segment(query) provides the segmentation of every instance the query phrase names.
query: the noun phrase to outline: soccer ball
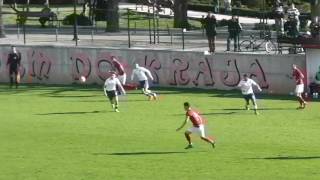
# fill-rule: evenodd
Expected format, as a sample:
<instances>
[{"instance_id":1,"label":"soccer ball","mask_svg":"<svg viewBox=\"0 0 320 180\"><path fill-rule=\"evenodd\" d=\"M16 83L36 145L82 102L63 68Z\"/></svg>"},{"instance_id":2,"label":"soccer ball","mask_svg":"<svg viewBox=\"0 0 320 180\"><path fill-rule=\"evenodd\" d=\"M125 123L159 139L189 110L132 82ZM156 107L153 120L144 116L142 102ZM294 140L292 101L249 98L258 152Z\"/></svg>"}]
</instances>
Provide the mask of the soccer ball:
<instances>
[{"instance_id":1,"label":"soccer ball","mask_svg":"<svg viewBox=\"0 0 320 180\"><path fill-rule=\"evenodd\" d=\"M80 79L80 80L82 83L86 82L86 77L85 76L81 76Z\"/></svg>"}]
</instances>

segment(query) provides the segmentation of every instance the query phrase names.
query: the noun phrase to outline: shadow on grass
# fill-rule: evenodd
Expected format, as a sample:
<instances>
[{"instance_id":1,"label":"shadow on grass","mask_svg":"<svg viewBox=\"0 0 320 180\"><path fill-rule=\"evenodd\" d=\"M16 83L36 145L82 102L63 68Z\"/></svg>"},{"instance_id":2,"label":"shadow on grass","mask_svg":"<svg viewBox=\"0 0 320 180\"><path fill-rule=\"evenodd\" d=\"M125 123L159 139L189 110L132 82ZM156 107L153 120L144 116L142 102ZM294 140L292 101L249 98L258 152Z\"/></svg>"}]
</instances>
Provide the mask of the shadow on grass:
<instances>
[{"instance_id":1,"label":"shadow on grass","mask_svg":"<svg viewBox=\"0 0 320 180\"><path fill-rule=\"evenodd\" d=\"M258 108L259 111L263 111L274 110L296 110L296 108ZM219 109L212 109L210 110L215 110L230 111L247 111L246 109L242 108L223 108Z\"/></svg>"},{"instance_id":2,"label":"shadow on grass","mask_svg":"<svg viewBox=\"0 0 320 180\"><path fill-rule=\"evenodd\" d=\"M34 114L37 115L69 115L84 114L91 114L100 113L104 111L93 111L87 112L83 111L81 112L58 112L48 113Z\"/></svg>"},{"instance_id":3,"label":"shadow on grass","mask_svg":"<svg viewBox=\"0 0 320 180\"><path fill-rule=\"evenodd\" d=\"M84 98L95 97L99 97L103 95L46 95L47 97L58 98Z\"/></svg>"},{"instance_id":4,"label":"shadow on grass","mask_svg":"<svg viewBox=\"0 0 320 180\"><path fill-rule=\"evenodd\" d=\"M61 85L53 85L31 84L21 84L19 90L15 92L10 92L7 84L0 83L0 93L6 94L6 93L10 94L17 93L27 93L28 91L32 92L34 91L38 92L40 96L56 97L67 98L78 97L76 96L69 95L65 95L62 93L69 92L91 92L102 91L100 85L94 84L84 84L86 85L81 84ZM205 94L210 97L229 98L243 98L239 90L216 90L208 89L188 88L166 87L157 87L155 86L151 88L160 95L169 94L167 95L183 94L187 93L197 96L200 94ZM295 97L287 95L263 94L255 94L260 99L288 100L292 100L296 101ZM130 91L129 95L130 94L141 94L140 90L135 91ZM98 95L90 95L88 96L78 96L79 97L92 97ZM46 92L50 90L52 92Z\"/></svg>"},{"instance_id":5,"label":"shadow on grass","mask_svg":"<svg viewBox=\"0 0 320 180\"><path fill-rule=\"evenodd\" d=\"M200 115L227 115L236 114L240 112L236 112L232 111L233 112L212 112L204 113L200 113ZM172 116L184 116L187 114L183 113L184 114L180 113L182 114L172 114Z\"/></svg>"},{"instance_id":6,"label":"shadow on grass","mask_svg":"<svg viewBox=\"0 0 320 180\"><path fill-rule=\"evenodd\" d=\"M90 103L95 102L99 103L97 102L105 103L109 103L108 100L75 100L71 102L89 102Z\"/></svg>"},{"instance_id":7,"label":"shadow on grass","mask_svg":"<svg viewBox=\"0 0 320 180\"><path fill-rule=\"evenodd\" d=\"M146 155L159 155L176 154L183 154L192 152L190 151L175 151L159 152L151 152L153 151L147 152L143 151L141 152L127 152L111 153L93 153L93 155L103 155L120 156L129 156ZM202 152L200 151L191 151L194 152Z\"/></svg>"},{"instance_id":8,"label":"shadow on grass","mask_svg":"<svg viewBox=\"0 0 320 180\"><path fill-rule=\"evenodd\" d=\"M103 102L108 103L110 102L106 99L104 100L80 100L75 102L86 102L90 103L95 102ZM128 99L119 99L120 102L137 102L150 101L146 99L144 100L140 99L142 100L138 99L140 100Z\"/></svg>"},{"instance_id":9,"label":"shadow on grass","mask_svg":"<svg viewBox=\"0 0 320 180\"><path fill-rule=\"evenodd\" d=\"M202 115L231 115L239 113L240 112L236 112L232 111L233 112L219 112L205 113L200 114Z\"/></svg>"},{"instance_id":10,"label":"shadow on grass","mask_svg":"<svg viewBox=\"0 0 320 180\"><path fill-rule=\"evenodd\" d=\"M250 158L248 159L264 160L307 160L316 159L320 159L320 156L303 156L299 157L295 156L280 156L278 157L271 157L255 158Z\"/></svg>"}]
</instances>

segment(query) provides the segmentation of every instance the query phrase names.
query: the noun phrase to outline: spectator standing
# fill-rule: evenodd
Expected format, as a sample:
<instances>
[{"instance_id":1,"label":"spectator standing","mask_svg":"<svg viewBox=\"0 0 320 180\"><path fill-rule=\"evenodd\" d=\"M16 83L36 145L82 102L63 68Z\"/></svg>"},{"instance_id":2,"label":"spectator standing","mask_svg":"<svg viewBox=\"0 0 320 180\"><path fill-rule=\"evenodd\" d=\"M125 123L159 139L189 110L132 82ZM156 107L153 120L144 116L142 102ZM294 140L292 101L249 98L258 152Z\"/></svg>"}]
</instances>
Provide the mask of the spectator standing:
<instances>
[{"instance_id":1,"label":"spectator standing","mask_svg":"<svg viewBox=\"0 0 320 180\"><path fill-rule=\"evenodd\" d=\"M294 3L291 3L291 6L288 8L287 13L288 17L288 21L296 21L296 28L299 33L300 22L299 18L300 14L299 10L296 8Z\"/></svg>"},{"instance_id":2,"label":"spectator standing","mask_svg":"<svg viewBox=\"0 0 320 180\"><path fill-rule=\"evenodd\" d=\"M215 45L216 33L217 35L216 30L217 22L215 16L210 12L209 11L207 17L203 19L203 24L206 31L207 39L208 39L209 51L210 53L214 53L215 51Z\"/></svg>"},{"instance_id":3,"label":"spectator standing","mask_svg":"<svg viewBox=\"0 0 320 180\"><path fill-rule=\"evenodd\" d=\"M239 36L242 30L242 27L240 23L239 24L239 19L234 16L232 16L232 18L228 21L227 26L228 24L228 29L229 35L227 41L227 51L230 51L230 47L231 39L235 40L234 41L234 51L238 51L239 45Z\"/></svg>"},{"instance_id":4,"label":"spectator standing","mask_svg":"<svg viewBox=\"0 0 320 180\"><path fill-rule=\"evenodd\" d=\"M232 10L231 1L232 0L224 0L224 5L226 14L230 14Z\"/></svg>"},{"instance_id":5,"label":"spectator standing","mask_svg":"<svg viewBox=\"0 0 320 180\"><path fill-rule=\"evenodd\" d=\"M284 35L284 12L283 5L280 0L276 0L274 6L274 11L273 13L275 21L276 28L277 34L277 36L281 36Z\"/></svg>"}]
</instances>

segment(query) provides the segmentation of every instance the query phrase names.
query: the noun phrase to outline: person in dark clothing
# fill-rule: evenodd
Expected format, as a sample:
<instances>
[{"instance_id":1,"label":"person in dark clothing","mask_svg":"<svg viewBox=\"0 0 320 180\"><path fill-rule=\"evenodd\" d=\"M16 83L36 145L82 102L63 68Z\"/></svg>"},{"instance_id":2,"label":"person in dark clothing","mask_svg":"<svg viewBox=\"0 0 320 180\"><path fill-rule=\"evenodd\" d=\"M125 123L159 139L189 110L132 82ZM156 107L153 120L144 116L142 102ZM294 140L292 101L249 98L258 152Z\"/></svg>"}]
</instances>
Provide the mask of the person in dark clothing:
<instances>
[{"instance_id":1,"label":"person in dark clothing","mask_svg":"<svg viewBox=\"0 0 320 180\"><path fill-rule=\"evenodd\" d=\"M20 52L17 51L15 46L13 46L11 47L11 51L8 55L7 66L9 66L10 85L11 89L12 88L14 79L15 79L16 88L18 88L18 85L20 81L20 75L19 71L21 62L21 56Z\"/></svg>"},{"instance_id":2,"label":"person in dark clothing","mask_svg":"<svg viewBox=\"0 0 320 180\"><path fill-rule=\"evenodd\" d=\"M239 19L234 16L232 16L232 19L228 21L228 29L229 35L227 41L227 51L230 51L230 47L231 39L235 40L234 41L234 51L238 51L239 37L241 30L242 32L242 27L240 23L239 24Z\"/></svg>"},{"instance_id":3,"label":"person in dark clothing","mask_svg":"<svg viewBox=\"0 0 320 180\"><path fill-rule=\"evenodd\" d=\"M298 26L297 23L297 22L294 18L290 18L284 25L284 29L288 37L293 38L294 38L298 37L299 33L297 26Z\"/></svg>"},{"instance_id":4,"label":"person in dark clothing","mask_svg":"<svg viewBox=\"0 0 320 180\"><path fill-rule=\"evenodd\" d=\"M208 39L209 51L210 53L214 53L215 51L215 45L216 33L217 35L216 30L217 22L215 16L210 12L209 11L207 17L203 19L203 24L206 31L206 34Z\"/></svg>"},{"instance_id":5,"label":"person in dark clothing","mask_svg":"<svg viewBox=\"0 0 320 180\"><path fill-rule=\"evenodd\" d=\"M284 11L283 4L280 0L276 0L274 3L273 7L273 11L272 14L275 20L276 29L277 33L277 36L281 36L284 35L284 14L285 16Z\"/></svg>"}]
</instances>

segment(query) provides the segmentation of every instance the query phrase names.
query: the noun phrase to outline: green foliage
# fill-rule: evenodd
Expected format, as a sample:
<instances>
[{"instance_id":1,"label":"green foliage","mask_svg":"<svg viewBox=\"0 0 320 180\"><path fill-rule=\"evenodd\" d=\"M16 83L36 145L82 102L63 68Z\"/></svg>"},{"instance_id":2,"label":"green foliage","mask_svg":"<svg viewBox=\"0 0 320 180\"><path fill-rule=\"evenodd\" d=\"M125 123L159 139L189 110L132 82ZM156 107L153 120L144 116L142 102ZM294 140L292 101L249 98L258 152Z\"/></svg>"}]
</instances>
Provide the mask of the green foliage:
<instances>
[{"instance_id":1,"label":"green foliage","mask_svg":"<svg viewBox=\"0 0 320 180\"><path fill-rule=\"evenodd\" d=\"M20 25L22 25L26 23L27 17L23 15L17 15L16 22Z\"/></svg>"},{"instance_id":2,"label":"green foliage","mask_svg":"<svg viewBox=\"0 0 320 180\"><path fill-rule=\"evenodd\" d=\"M25 179L35 179L56 180L64 179L73 180L86 179L90 180L121 179L161 180L166 179L243 179L248 180L267 179L298 179L319 180L320 163L319 102L313 102L304 110L296 110L298 103L293 96L258 95L258 106L262 109L259 116L254 115L252 111L243 110L244 101L239 91L229 91L165 89L156 91L161 96L159 101L147 101L145 96L139 91L128 92L127 101L120 101L120 113L113 113L109 104L100 87L81 86L69 87L23 86L17 90L0 85L0 125L0 140L1 144L0 159L0 179L10 180ZM200 111L207 120L207 133L217 138L217 147L213 149L196 135L192 137L196 148L188 150L183 149L187 144L183 134L184 130L192 125L188 124L183 130L176 133L175 129L181 125L185 115L182 105L184 101L189 101L191 105Z\"/></svg>"},{"instance_id":3,"label":"green foliage","mask_svg":"<svg viewBox=\"0 0 320 180\"><path fill-rule=\"evenodd\" d=\"M88 26L92 25L92 23L89 18L82 14L72 14L68 15L64 18L62 23L65 25L74 25L75 21L75 18L77 18L77 24L83 26Z\"/></svg>"},{"instance_id":4,"label":"green foliage","mask_svg":"<svg viewBox=\"0 0 320 180\"><path fill-rule=\"evenodd\" d=\"M41 17L40 16L39 21L41 25L41 27L45 27L46 22L50 20L50 18L48 17ZM51 11L51 9L47 7L44 8L40 11L43 13L50 13Z\"/></svg>"}]
</instances>

